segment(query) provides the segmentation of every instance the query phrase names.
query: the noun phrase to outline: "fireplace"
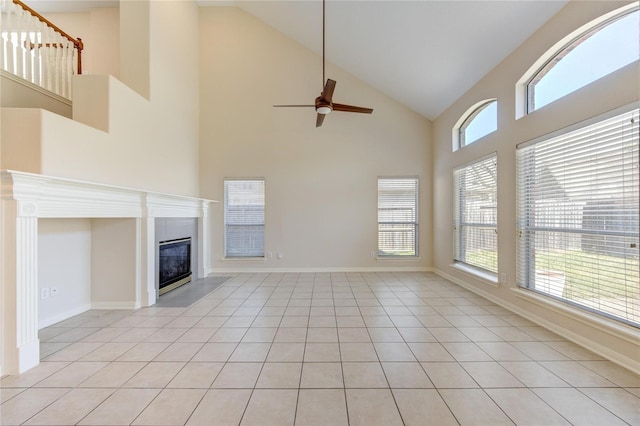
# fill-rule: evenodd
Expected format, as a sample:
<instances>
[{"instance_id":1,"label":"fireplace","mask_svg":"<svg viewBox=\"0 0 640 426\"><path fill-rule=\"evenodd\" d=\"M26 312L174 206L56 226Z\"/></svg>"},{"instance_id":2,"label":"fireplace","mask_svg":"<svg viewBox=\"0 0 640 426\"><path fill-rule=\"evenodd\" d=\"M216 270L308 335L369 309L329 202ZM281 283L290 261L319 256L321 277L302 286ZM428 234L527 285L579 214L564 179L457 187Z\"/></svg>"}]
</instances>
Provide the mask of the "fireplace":
<instances>
[{"instance_id":1,"label":"fireplace","mask_svg":"<svg viewBox=\"0 0 640 426\"><path fill-rule=\"evenodd\" d=\"M183 238L159 242L159 295L166 293L178 287L191 281L191 238Z\"/></svg>"}]
</instances>

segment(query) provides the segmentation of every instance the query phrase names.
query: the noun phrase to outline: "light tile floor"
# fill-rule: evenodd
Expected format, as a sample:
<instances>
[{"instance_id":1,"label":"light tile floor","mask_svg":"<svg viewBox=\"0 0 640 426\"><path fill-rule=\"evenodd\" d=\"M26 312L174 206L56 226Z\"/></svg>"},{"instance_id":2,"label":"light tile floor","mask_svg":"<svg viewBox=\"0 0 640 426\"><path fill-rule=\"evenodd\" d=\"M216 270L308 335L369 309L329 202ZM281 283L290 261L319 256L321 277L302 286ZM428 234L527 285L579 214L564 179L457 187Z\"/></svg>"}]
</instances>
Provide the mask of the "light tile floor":
<instances>
[{"instance_id":1,"label":"light tile floor","mask_svg":"<svg viewBox=\"0 0 640 426\"><path fill-rule=\"evenodd\" d=\"M40 331L42 364L24 374L4 377L0 382L1 424L56 425L301 425L496 425L507 424L550 425L559 424L640 425L640 377L458 286L430 273L320 273L316 274L240 274L187 308L153 307L130 311L89 311Z\"/></svg>"}]
</instances>

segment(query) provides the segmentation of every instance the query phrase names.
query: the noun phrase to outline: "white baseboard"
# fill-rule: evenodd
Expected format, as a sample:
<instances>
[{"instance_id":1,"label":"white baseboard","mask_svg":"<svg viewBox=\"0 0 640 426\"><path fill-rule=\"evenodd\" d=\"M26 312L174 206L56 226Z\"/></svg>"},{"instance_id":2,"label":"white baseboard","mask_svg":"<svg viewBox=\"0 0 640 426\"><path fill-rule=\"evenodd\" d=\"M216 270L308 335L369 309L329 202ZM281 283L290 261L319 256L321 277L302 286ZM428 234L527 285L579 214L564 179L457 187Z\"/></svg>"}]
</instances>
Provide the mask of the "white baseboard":
<instances>
[{"instance_id":1,"label":"white baseboard","mask_svg":"<svg viewBox=\"0 0 640 426\"><path fill-rule=\"evenodd\" d=\"M434 268L434 272L440 276L449 280L472 292L477 294L567 339L635 373L640 375L640 364L637 359L630 358L616 351L612 348L604 345L591 339L586 335L576 333L554 322L534 314L529 311L495 296L456 277ZM519 289L511 289L519 294L516 296L542 306L571 320L579 322L607 333L618 339L638 345L640 341L640 333L612 320L605 319L573 307L553 300L540 295L530 294L529 290Z\"/></svg>"},{"instance_id":2,"label":"white baseboard","mask_svg":"<svg viewBox=\"0 0 640 426\"><path fill-rule=\"evenodd\" d=\"M53 316L48 318L38 318L38 330L52 325L70 318L74 316L85 312L93 308L91 304L85 304Z\"/></svg>"},{"instance_id":3,"label":"white baseboard","mask_svg":"<svg viewBox=\"0 0 640 426\"><path fill-rule=\"evenodd\" d=\"M141 307L139 303L131 302L96 302L98 303L85 304L48 318L39 318L38 325L38 330L55 324L92 309L102 310L115 309L137 309Z\"/></svg>"},{"instance_id":4,"label":"white baseboard","mask_svg":"<svg viewBox=\"0 0 640 426\"><path fill-rule=\"evenodd\" d=\"M91 309L101 310L105 310L114 309L114 310L121 309L138 309L141 307L140 303L134 302L93 302L91 305Z\"/></svg>"},{"instance_id":5,"label":"white baseboard","mask_svg":"<svg viewBox=\"0 0 640 426\"><path fill-rule=\"evenodd\" d=\"M342 273L357 272L365 273L386 272L432 272L434 268L428 267L334 267L326 268L304 267L278 268L260 267L250 268L210 268L207 274L236 273L333 273Z\"/></svg>"}]
</instances>

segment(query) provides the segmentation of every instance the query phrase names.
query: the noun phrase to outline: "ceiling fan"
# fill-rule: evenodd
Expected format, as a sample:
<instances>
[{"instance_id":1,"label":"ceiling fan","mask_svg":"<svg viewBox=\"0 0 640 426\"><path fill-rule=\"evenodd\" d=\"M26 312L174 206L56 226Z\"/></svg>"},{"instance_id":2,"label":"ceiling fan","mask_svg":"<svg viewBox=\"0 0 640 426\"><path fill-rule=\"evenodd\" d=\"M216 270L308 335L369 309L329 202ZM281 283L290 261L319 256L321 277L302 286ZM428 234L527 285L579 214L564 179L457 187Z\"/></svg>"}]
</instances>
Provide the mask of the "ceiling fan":
<instances>
[{"instance_id":1,"label":"ceiling fan","mask_svg":"<svg viewBox=\"0 0 640 426\"><path fill-rule=\"evenodd\" d=\"M325 84L325 0L323 0L323 51L322 55L323 63L323 74L322 78L323 84L323 88L320 96L315 99L315 103L312 105L274 105L274 107L314 107L317 113L316 127L322 126L325 116L333 111L353 112L360 113L371 114L374 109L336 103L333 102L333 95L336 84L336 81L331 79L327 79Z\"/></svg>"}]
</instances>

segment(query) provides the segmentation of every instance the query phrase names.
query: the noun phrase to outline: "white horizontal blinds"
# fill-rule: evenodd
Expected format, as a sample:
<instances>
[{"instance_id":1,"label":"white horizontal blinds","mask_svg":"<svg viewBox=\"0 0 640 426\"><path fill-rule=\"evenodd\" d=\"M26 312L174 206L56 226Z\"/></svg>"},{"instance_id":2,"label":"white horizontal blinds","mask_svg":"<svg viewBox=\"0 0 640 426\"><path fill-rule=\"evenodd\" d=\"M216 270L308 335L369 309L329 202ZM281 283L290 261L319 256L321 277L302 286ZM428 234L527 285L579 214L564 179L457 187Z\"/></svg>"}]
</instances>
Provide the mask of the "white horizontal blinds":
<instances>
[{"instance_id":1,"label":"white horizontal blinds","mask_svg":"<svg viewBox=\"0 0 640 426\"><path fill-rule=\"evenodd\" d=\"M224 189L225 257L264 257L264 225L265 187L263 179L239 179L235 180L227 179L224 183Z\"/></svg>"},{"instance_id":2,"label":"white horizontal blinds","mask_svg":"<svg viewBox=\"0 0 640 426\"><path fill-rule=\"evenodd\" d=\"M417 256L418 252L418 178L378 178L378 256Z\"/></svg>"},{"instance_id":3,"label":"white horizontal blinds","mask_svg":"<svg viewBox=\"0 0 640 426\"><path fill-rule=\"evenodd\" d=\"M455 199L455 229L455 246L454 261L462 263L497 274L497 158L494 154L489 157L454 171Z\"/></svg>"},{"instance_id":4,"label":"white horizontal blinds","mask_svg":"<svg viewBox=\"0 0 640 426\"><path fill-rule=\"evenodd\" d=\"M638 253L639 225L639 111L634 110L558 136L519 148L517 155L519 249L518 260L519 281L521 285L635 324L640 324L640 287Z\"/></svg>"}]
</instances>

